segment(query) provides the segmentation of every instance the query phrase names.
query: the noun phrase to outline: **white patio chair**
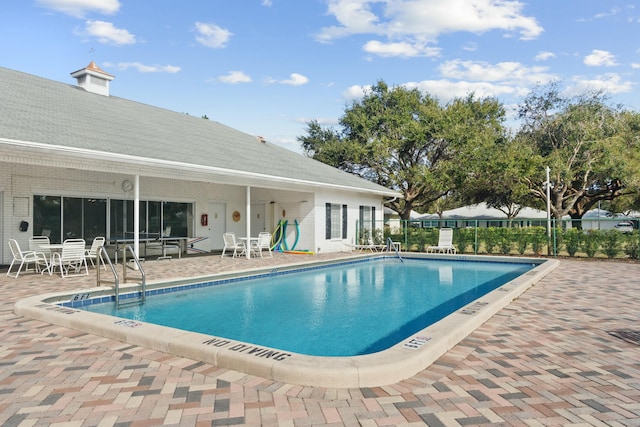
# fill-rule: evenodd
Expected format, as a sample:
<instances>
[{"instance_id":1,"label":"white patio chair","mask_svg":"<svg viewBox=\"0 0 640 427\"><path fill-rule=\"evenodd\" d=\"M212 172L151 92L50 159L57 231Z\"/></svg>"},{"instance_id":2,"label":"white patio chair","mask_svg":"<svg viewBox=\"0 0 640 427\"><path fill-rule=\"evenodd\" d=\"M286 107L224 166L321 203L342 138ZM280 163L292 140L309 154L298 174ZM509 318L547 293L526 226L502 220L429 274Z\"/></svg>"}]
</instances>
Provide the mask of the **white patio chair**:
<instances>
[{"instance_id":1,"label":"white patio chair","mask_svg":"<svg viewBox=\"0 0 640 427\"><path fill-rule=\"evenodd\" d=\"M49 269L49 263L51 259L51 249L49 248L50 242L50 238L47 236L41 235L43 236L32 236L29 240L29 250L38 253L44 254L44 260L40 259L38 263L38 268L44 265L45 269Z\"/></svg>"},{"instance_id":2,"label":"white patio chair","mask_svg":"<svg viewBox=\"0 0 640 427\"><path fill-rule=\"evenodd\" d=\"M32 264L35 272L39 271L40 266L44 264L48 267L48 262L46 257L43 252L29 251L22 251L18 243L15 239L10 239L8 242L13 258L6 275L17 279L24 266L25 268L25 272L29 270L29 264ZM10 272L15 264L19 263L18 269L15 273L15 276Z\"/></svg>"},{"instance_id":3,"label":"white patio chair","mask_svg":"<svg viewBox=\"0 0 640 427\"><path fill-rule=\"evenodd\" d=\"M50 241L49 237L45 236L33 236L29 238L29 251L40 251L46 253L50 253L50 249L47 247L44 248L40 245L49 245Z\"/></svg>"},{"instance_id":4,"label":"white patio chair","mask_svg":"<svg viewBox=\"0 0 640 427\"><path fill-rule=\"evenodd\" d=\"M436 252L441 253L448 253L455 254L457 251L453 243L453 229L449 228L442 228L439 232L439 238L437 246L427 246L427 253L432 253Z\"/></svg>"},{"instance_id":5,"label":"white patio chair","mask_svg":"<svg viewBox=\"0 0 640 427\"><path fill-rule=\"evenodd\" d=\"M99 256L102 263L104 269L106 270L106 265L102 256L102 252L101 254L100 249L105 243L105 237L99 236L94 238L91 246L89 249L85 249L85 258L89 260L94 268L98 257Z\"/></svg>"},{"instance_id":6,"label":"white patio chair","mask_svg":"<svg viewBox=\"0 0 640 427\"><path fill-rule=\"evenodd\" d=\"M82 275L89 275L88 268L85 256L85 241L82 239L68 239L63 242L62 250L60 253L56 252L53 253L51 263L50 274L57 266L60 270L62 277L68 277L73 269L75 275L81 275L82 266L86 272Z\"/></svg>"},{"instance_id":7,"label":"white patio chair","mask_svg":"<svg viewBox=\"0 0 640 427\"><path fill-rule=\"evenodd\" d=\"M252 247L252 251L259 253L260 257L263 257L262 250L267 249L271 257L273 256L271 250L271 233L267 232L259 232L257 240L252 240L251 243Z\"/></svg>"},{"instance_id":8,"label":"white patio chair","mask_svg":"<svg viewBox=\"0 0 640 427\"><path fill-rule=\"evenodd\" d=\"M229 232L223 234L224 247L222 252L221 259L225 254L228 249L229 251L233 250L233 257L236 257L245 253L246 245L242 242L237 242L235 233Z\"/></svg>"}]
</instances>

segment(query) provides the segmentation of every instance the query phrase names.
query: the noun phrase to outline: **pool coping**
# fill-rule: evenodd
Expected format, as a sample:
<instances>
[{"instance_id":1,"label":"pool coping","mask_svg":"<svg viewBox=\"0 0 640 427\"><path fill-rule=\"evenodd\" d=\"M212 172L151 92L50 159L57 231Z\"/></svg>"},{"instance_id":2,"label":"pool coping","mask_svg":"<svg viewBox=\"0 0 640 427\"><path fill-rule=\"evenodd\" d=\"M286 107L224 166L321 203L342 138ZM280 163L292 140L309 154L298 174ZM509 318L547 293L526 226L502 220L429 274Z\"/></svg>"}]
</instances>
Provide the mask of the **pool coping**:
<instances>
[{"instance_id":1,"label":"pool coping","mask_svg":"<svg viewBox=\"0 0 640 427\"><path fill-rule=\"evenodd\" d=\"M62 302L89 296L112 295L113 291L110 287L97 287L70 292L51 293L27 298L17 302L14 307L15 314L108 338L203 362L280 382L305 386L344 388L373 387L396 383L412 376L423 370L559 265L559 261L554 259L517 257L408 253L403 255L411 258L465 260L537 264L533 269L496 289L386 350L367 355L347 357L325 357L304 355L199 333L189 332L144 322L123 319L59 305ZM261 268L200 277L148 283L148 290L207 280L272 273L274 268ZM337 263L325 260L279 266L274 270L298 269ZM375 254L343 258L338 263L380 256ZM127 285L121 292L132 291L136 285Z\"/></svg>"}]
</instances>

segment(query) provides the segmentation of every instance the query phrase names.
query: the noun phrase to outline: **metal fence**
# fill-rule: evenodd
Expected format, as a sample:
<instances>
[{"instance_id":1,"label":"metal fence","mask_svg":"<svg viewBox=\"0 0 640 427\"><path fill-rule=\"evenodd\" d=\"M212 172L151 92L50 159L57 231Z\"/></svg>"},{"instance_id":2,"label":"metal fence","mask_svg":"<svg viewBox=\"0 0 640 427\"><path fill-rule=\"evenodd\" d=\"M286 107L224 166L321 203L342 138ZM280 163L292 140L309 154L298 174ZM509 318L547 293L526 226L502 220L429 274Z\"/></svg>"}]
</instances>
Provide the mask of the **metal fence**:
<instances>
[{"instance_id":1,"label":"metal fence","mask_svg":"<svg viewBox=\"0 0 640 427\"><path fill-rule=\"evenodd\" d=\"M384 244L387 238L400 243L403 251L424 252L427 247L438 243L439 228L454 228L453 238L458 253L506 255L535 255L592 258L619 258L638 259L640 255L640 238L637 219L626 219L598 218L578 220L552 220L550 232L547 231L547 219L492 220L488 219L454 219L410 221L380 222L369 228L357 226L358 243Z\"/></svg>"}]
</instances>

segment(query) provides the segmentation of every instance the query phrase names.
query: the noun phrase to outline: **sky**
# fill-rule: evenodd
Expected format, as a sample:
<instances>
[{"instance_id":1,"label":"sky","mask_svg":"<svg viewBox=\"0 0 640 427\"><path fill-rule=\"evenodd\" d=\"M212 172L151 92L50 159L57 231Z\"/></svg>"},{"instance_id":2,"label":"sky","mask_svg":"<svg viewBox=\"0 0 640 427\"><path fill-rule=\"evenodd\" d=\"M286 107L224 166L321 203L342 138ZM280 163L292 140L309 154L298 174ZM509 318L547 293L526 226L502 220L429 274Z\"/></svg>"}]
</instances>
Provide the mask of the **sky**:
<instances>
[{"instance_id":1,"label":"sky","mask_svg":"<svg viewBox=\"0 0 640 427\"><path fill-rule=\"evenodd\" d=\"M633 0L180 0L4 0L0 20L0 66L75 85L70 73L83 68L93 61L104 71L116 77L111 83L111 95L199 117L203 116L297 152L302 152L297 137L304 136L310 120L339 129L339 120L349 106L381 79L388 85L415 88L438 98L443 105L455 98L474 93L476 97L496 97L512 112L534 86L556 81L568 95L601 89L610 94L612 102L640 112L640 6Z\"/></svg>"}]
</instances>

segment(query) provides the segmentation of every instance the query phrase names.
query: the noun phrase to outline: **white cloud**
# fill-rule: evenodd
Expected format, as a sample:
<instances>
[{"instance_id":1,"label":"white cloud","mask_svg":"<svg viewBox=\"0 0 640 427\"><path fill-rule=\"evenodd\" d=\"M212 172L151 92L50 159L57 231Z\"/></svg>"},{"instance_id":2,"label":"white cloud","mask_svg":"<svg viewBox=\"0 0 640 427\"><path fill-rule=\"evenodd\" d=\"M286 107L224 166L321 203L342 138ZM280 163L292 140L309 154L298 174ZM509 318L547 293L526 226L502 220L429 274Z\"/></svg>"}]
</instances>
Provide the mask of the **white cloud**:
<instances>
[{"instance_id":1,"label":"white cloud","mask_svg":"<svg viewBox=\"0 0 640 427\"><path fill-rule=\"evenodd\" d=\"M564 91L569 95L578 95L593 91L599 91L601 90L609 94L630 93L636 84L629 81L624 81L620 75L616 73L610 73L592 78L574 77Z\"/></svg>"},{"instance_id":2,"label":"white cloud","mask_svg":"<svg viewBox=\"0 0 640 427\"><path fill-rule=\"evenodd\" d=\"M439 48L420 46L406 42L384 43L377 41L369 41L363 46L363 50L369 53L372 53L384 57L411 57L424 56L429 57L438 56L440 52Z\"/></svg>"},{"instance_id":3,"label":"white cloud","mask_svg":"<svg viewBox=\"0 0 640 427\"><path fill-rule=\"evenodd\" d=\"M304 124L306 124L312 121L317 121L319 125L326 126L331 126L331 127L335 126L339 124L339 119L335 117L331 118L322 117L310 118L302 117L298 117L293 120L297 123Z\"/></svg>"},{"instance_id":4,"label":"white cloud","mask_svg":"<svg viewBox=\"0 0 640 427\"><path fill-rule=\"evenodd\" d=\"M502 62L494 64L480 61L473 61L451 60L440 65L440 71L444 78L462 80L468 80L480 82L505 82L514 85L520 85L525 86L540 83L545 83L558 79L555 75L547 72L548 68L542 66L528 67L518 62Z\"/></svg>"},{"instance_id":5,"label":"white cloud","mask_svg":"<svg viewBox=\"0 0 640 427\"><path fill-rule=\"evenodd\" d=\"M344 101L350 102L358 100L363 98L366 93L371 89L370 85L365 86L355 85L348 88L343 92L342 97L346 100Z\"/></svg>"},{"instance_id":6,"label":"white cloud","mask_svg":"<svg viewBox=\"0 0 640 427\"><path fill-rule=\"evenodd\" d=\"M478 98L508 96L523 96L529 92L529 88L522 86L516 86L505 83L475 82L465 81L453 81L445 79L439 80L428 80L417 82L410 82L403 85L408 88L416 88L422 92L430 94L434 96L442 102L446 103L451 101L455 98L465 97L473 92Z\"/></svg>"},{"instance_id":7,"label":"white cloud","mask_svg":"<svg viewBox=\"0 0 640 427\"><path fill-rule=\"evenodd\" d=\"M222 28L215 24L196 22L195 24L197 33L196 40L204 46L214 48L224 48L232 35L233 35L229 30Z\"/></svg>"},{"instance_id":8,"label":"white cloud","mask_svg":"<svg viewBox=\"0 0 640 427\"><path fill-rule=\"evenodd\" d=\"M51 9L79 18L83 18L88 12L95 12L110 15L116 13L121 7L119 0L36 0L36 3L41 6Z\"/></svg>"},{"instance_id":9,"label":"white cloud","mask_svg":"<svg viewBox=\"0 0 640 427\"><path fill-rule=\"evenodd\" d=\"M167 65L146 65L139 62L121 62L116 65L117 68L121 70L126 70L130 68L133 68L142 73L176 73L181 71L181 67L177 66Z\"/></svg>"},{"instance_id":10,"label":"white cloud","mask_svg":"<svg viewBox=\"0 0 640 427\"><path fill-rule=\"evenodd\" d=\"M478 98L489 97L498 97L502 95L515 96L522 96L528 93L529 89L525 87L516 87L506 84L496 84L485 82L453 81L446 79L438 80L426 80L418 82L408 82L401 85L408 89L418 89L421 93L429 94L437 98L441 103L447 103L456 98L464 97L473 92ZM355 85L348 88L342 95L346 102L356 101L363 98L370 90L372 86L359 86Z\"/></svg>"},{"instance_id":11,"label":"white cloud","mask_svg":"<svg viewBox=\"0 0 640 427\"><path fill-rule=\"evenodd\" d=\"M640 69L640 63L633 63L632 62L631 67L634 69Z\"/></svg>"},{"instance_id":12,"label":"white cloud","mask_svg":"<svg viewBox=\"0 0 640 427\"><path fill-rule=\"evenodd\" d=\"M248 83L252 81L251 77L241 71L230 71L227 75L221 76L217 78L217 80L224 83L233 84L244 83Z\"/></svg>"},{"instance_id":13,"label":"white cloud","mask_svg":"<svg viewBox=\"0 0 640 427\"><path fill-rule=\"evenodd\" d=\"M317 36L318 40L323 41L329 41L333 39L355 34L379 34L383 33L382 29L379 25L378 17L369 9L368 0L329 0L328 15L334 15L340 26L324 27Z\"/></svg>"},{"instance_id":14,"label":"white cloud","mask_svg":"<svg viewBox=\"0 0 640 427\"><path fill-rule=\"evenodd\" d=\"M526 16L522 13L523 3L518 1L502 0L450 0L446 2L439 0L329 0L328 13L336 18L338 25L323 28L317 35L317 41L328 42L334 39L359 34L373 34L385 39L377 42L368 42L366 47L370 52L388 56L397 51L401 57L411 53L410 47L421 47L412 52L415 56L424 55L426 45L435 43L438 37L444 34L459 32L481 33L498 30L508 33L519 33L521 39L534 39L544 31L534 18Z\"/></svg>"},{"instance_id":15,"label":"white cloud","mask_svg":"<svg viewBox=\"0 0 640 427\"><path fill-rule=\"evenodd\" d=\"M406 82L401 85L410 89L415 88L436 97L442 102L446 103L458 97L464 97L472 93L481 98L488 97L521 97L529 93L531 87L539 83L545 83L557 80L557 76L548 72L546 67L529 67L517 62L504 62L493 64L482 62L454 60L442 63L439 68L443 78L413 82ZM371 86L350 86L342 95L347 102L361 99Z\"/></svg>"},{"instance_id":16,"label":"white cloud","mask_svg":"<svg viewBox=\"0 0 640 427\"><path fill-rule=\"evenodd\" d=\"M466 51L476 51L478 48L477 43L471 42L467 42L463 47L462 45L462 49Z\"/></svg>"},{"instance_id":17,"label":"white cloud","mask_svg":"<svg viewBox=\"0 0 640 427\"><path fill-rule=\"evenodd\" d=\"M606 12L597 13L594 17L594 18L598 19L616 15L617 14L621 12L621 9L617 7L615 7Z\"/></svg>"},{"instance_id":18,"label":"white cloud","mask_svg":"<svg viewBox=\"0 0 640 427\"><path fill-rule=\"evenodd\" d=\"M552 58L556 57L556 55L554 53L546 51L542 51L538 53L535 58L536 61L545 61Z\"/></svg>"},{"instance_id":19,"label":"white cloud","mask_svg":"<svg viewBox=\"0 0 640 427\"><path fill-rule=\"evenodd\" d=\"M602 50L594 49L591 53L584 58L584 64L588 66L614 66L618 65L615 60L615 56L609 52Z\"/></svg>"},{"instance_id":20,"label":"white cloud","mask_svg":"<svg viewBox=\"0 0 640 427\"><path fill-rule=\"evenodd\" d=\"M288 85L297 86L303 85L307 83L308 83L309 79L305 76L297 73L292 73L289 79L283 80L280 83Z\"/></svg>"},{"instance_id":21,"label":"white cloud","mask_svg":"<svg viewBox=\"0 0 640 427\"><path fill-rule=\"evenodd\" d=\"M265 6L269 7L272 6L272 1L270 0L262 0L262 5Z\"/></svg>"},{"instance_id":22,"label":"white cloud","mask_svg":"<svg viewBox=\"0 0 640 427\"><path fill-rule=\"evenodd\" d=\"M296 86L307 84L309 81L308 77L305 76L298 73L292 73L289 79L285 79L279 80L272 77L267 77L263 80L265 84L280 84Z\"/></svg>"},{"instance_id":23,"label":"white cloud","mask_svg":"<svg viewBox=\"0 0 640 427\"><path fill-rule=\"evenodd\" d=\"M119 45L126 45L135 44L136 42L135 36L124 29L116 28L111 22L99 21L93 21L91 20L86 22L85 29L85 33L90 36L97 38L100 43Z\"/></svg>"}]
</instances>

